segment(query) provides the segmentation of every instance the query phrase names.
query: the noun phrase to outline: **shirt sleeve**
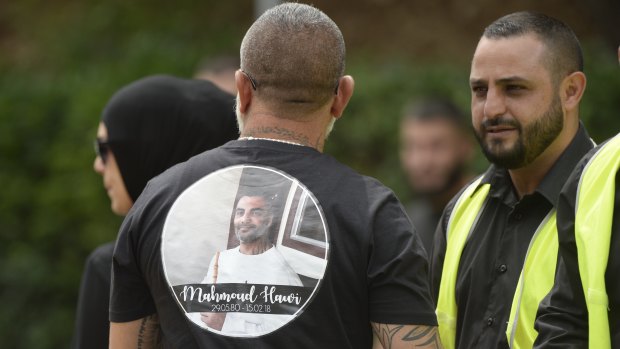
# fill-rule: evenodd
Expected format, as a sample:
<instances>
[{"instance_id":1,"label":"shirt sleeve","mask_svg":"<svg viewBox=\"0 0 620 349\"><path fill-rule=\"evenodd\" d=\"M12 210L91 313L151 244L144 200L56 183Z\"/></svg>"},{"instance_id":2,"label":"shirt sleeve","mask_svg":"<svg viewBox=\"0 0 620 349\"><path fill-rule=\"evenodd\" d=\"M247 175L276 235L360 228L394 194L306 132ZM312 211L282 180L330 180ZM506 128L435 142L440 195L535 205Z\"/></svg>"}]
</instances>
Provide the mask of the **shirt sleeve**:
<instances>
[{"instance_id":1,"label":"shirt sleeve","mask_svg":"<svg viewBox=\"0 0 620 349\"><path fill-rule=\"evenodd\" d=\"M396 324L410 324L436 326L437 324L428 283L428 266L427 257L420 238L414 233L414 229L397 198L392 194L381 203L373 215L370 255L367 276L368 280L370 320L377 323Z\"/></svg>"},{"instance_id":2,"label":"shirt sleeve","mask_svg":"<svg viewBox=\"0 0 620 349\"><path fill-rule=\"evenodd\" d=\"M582 171L578 170L571 175L561 193L558 203L557 223L559 242L559 254L554 286L550 292L543 300L539 306L535 327L539 334L536 340L534 348L566 348L573 347L584 348L588 346L588 314L579 272L574 226L575 216L575 200L580 176ZM583 166L577 168L583 169Z\"/></svg>"}]
</instances>

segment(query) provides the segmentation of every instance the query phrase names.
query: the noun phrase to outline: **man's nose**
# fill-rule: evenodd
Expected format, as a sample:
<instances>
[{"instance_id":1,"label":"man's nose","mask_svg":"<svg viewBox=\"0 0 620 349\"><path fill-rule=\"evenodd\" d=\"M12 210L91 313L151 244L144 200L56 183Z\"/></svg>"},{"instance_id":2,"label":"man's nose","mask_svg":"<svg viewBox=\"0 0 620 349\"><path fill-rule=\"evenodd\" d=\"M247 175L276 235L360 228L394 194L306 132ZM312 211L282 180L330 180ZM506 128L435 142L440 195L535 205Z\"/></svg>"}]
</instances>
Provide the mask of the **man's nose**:
<instances>
[{"instance_id":1,"label":"man's nose","mask_svg":"<svg viewBox=\"0 0 620 349\"><path fill-rule=\"evenodd\" d=\"M251 220L251 217L249 212L245 212L241 218L241 220L243 223L248 222Z\"/></svg>"},{"instance_id":2,"label":"man's nose","mask_svg":"<svg viewBox=\"0 0 620 349\"><path fill-rule=\"evenodd\" d=\"M93 168L95 172L101 175L104 172L105 166L100 156L96 156L93 164Z\"/></svg>"},{"instance_id":3,"label":"man's nose","mask_svg":"<svg viewBox=\"0 0 620 349\"><path fill-rule=\"evenodd\" d=\"M484 107L484 115L486 119L493 119L501 116L505 114L506 110L505 97L498 88L489 88L486 97Z\"/></svg>"}]
</instances>

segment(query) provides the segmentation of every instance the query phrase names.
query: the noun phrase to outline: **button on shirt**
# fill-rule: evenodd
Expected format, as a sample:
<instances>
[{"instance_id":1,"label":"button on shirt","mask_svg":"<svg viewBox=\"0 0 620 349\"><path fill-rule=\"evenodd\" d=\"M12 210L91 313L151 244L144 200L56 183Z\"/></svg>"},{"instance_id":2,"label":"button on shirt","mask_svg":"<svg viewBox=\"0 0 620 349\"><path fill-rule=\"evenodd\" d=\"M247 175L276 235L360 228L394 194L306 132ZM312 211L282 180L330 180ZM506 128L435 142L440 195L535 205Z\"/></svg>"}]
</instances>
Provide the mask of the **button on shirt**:
<instances>
[{"instance_id":1,"label":"button on shirt","mask_svg":"<svg viewBox=\"0 0 620 349\"><path fill-rule=\"evenodd\" d=\"M458 311L457 315L456 348L507 348L506 329L513 297L530 241L538 227L548 213L556 204L562 185L579 160L593 145L582 124L579 130L569 146L550 170L533 193L526 195L519 200L507 170L492 165L484 175L480 185L487 183L491 185L488 197L477 222L462 252L457 277L455 294ZM459 194L449 203L439 224L433 252L431 272L433 292L436 302L438 293L446 246L446 236L447 222Z\"/></svg>"}]
</instances>

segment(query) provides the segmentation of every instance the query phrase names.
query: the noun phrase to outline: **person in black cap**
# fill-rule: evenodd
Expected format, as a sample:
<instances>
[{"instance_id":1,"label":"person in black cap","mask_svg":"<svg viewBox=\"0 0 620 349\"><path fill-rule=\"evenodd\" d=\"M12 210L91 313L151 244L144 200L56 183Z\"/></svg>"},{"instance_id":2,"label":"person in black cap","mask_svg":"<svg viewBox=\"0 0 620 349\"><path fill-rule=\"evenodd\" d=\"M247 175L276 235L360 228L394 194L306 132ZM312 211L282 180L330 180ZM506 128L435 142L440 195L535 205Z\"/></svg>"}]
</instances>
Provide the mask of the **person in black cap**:
<instances>
[{"instance_id":1,"label":"person in black cap","mask_svg":"<svg viewBox=\"0 0 620 349\"><path fill-rule=\"evenodd\" d=\"M103 177L103 184L111 201L111 210L118 215L126 215L150 179L163 172L170 167L206 150L216 147L239 137L233 108L234 97L218 88L210 81L192 80L160 75L143 78L124 87L112 96L104 110L97 134L96 147L97 154L94 164L94 170ZM107 348L109 329L108 310L111 279L111 267L114 242L110 242L96 248L87 259L80 287L75 328L72 344L72 348Z\"/></svg>"}]
</instances>

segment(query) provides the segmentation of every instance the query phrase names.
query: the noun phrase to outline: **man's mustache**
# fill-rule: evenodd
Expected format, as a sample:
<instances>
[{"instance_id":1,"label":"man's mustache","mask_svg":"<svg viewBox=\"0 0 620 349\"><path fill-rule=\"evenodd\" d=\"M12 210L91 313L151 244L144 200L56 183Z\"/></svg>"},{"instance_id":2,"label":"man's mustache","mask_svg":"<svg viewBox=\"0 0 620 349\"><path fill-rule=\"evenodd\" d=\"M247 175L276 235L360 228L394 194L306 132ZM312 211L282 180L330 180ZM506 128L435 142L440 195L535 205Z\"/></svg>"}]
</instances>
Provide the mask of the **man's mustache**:
<instances>
[{"instance_id":1,"label":"man's mustache","mask_svg":"<svg viewBox=\"0 0 620 349\"><path fill-rule=\"evenodd\" d=\"M239 230L240 229L251 229L256 228L256 225L252 224L241 224L237 226Z\"/></svg>"},{"instance_id":2,"label":"man's mustache","mask_svg":"<svg viewBox=\"0 0 620 349\"><path fill-rule=\"evenodd\" d=\"M522 129L520 125L515 119L507 117L497 117L499 118L485 119L484 119L481 125L483 130L485 130L490 127L506 126L515 128L519 130Z\"/></svg>"}]
</instances>

